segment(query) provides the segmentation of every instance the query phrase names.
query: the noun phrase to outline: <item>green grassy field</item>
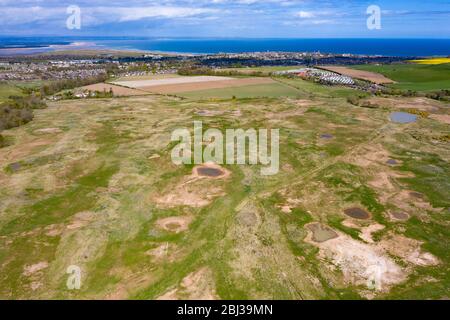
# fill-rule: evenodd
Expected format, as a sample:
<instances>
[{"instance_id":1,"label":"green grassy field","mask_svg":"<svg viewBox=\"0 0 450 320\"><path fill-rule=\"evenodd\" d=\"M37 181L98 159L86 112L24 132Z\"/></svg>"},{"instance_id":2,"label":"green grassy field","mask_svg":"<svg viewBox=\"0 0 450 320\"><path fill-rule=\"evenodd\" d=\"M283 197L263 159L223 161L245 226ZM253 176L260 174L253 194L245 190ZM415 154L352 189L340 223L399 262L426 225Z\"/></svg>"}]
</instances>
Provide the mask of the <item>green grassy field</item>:
<instances>
[{"instance_id":1,"label":"green grassy field","mask_svg":"<svg viewBox=\"0 0 450 320\"><path fill-rule=\"evenodd\" d=\"M450 89L450 64L431 65L415 64L396 64L392 65L369 65L353 66L352 68L380 73L393 80L399 83L391 85L394 88L418 91L429 91L445 89Z\"/></svg>"},{"instance_id":2,"label":"green grassy field","mask_svg":"<svg viewBox=\"0 0 450 320\"><path fill-rule=\"evenodd\" d=\"M0 299L129 299L183 298L194 299L342 299L405 298L436 299L448 297L450 260L448 255L450 178L448 127L444 120L450 115L448 108L439 102L420 97L420 105L429 106L431 115L408 125L389 122L389 114L417 98L377 97L378 108L365 108L348 104L346 97L360 92L338 87L323 87L306 81L281 79L287 83L253 91L241 87L243 99L210 101L161 96L149 96L49 102L49 108L35 111L35 119L26 125L2 132L12 144L0 151ZM175 129L186 128L192 132L193 121L202 121L204 129L280 128L280 172L273 176L261 176L260 165L221 165L228 175L218 178L198 177L193 165L175 165L170 158L174 144L170 138ZM338 237L318 243L308 225L318 223L333 231ZM81 286L78 291L67 288L69 266L81 268ZM365 220L351 219L343 210L353 207L364 208L371 216ZM380 265L386 266L381 271L381 288L371 288L370 270ZM392 212L404 212L409 219L395 220ZM273 98L258 97L272 90ZM290 91L294 91L290 97L276 97ZM396 159L396 165L387 164L388 159Z\"/></svg>"}]
</instances>

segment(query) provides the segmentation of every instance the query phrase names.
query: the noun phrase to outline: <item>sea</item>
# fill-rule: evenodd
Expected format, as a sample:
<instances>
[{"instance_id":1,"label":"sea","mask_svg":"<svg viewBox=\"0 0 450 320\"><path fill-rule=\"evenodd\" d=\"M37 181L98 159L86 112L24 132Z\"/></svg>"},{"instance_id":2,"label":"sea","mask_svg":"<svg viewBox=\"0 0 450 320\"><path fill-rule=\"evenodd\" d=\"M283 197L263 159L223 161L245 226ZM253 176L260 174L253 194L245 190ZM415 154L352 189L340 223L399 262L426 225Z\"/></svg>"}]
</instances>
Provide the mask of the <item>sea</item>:
<instances>
[{"instance_id":1,"label":"sea","mask_svg":"<svg viewBox=\"0 0 450 320\"><path fill-rule=\"evenodd\" d=\"M155 38L133 37L10 37L0 36L0 55L7 53L25 54L58 50L82 48L129 50L194 54L236 53L273 51L278 52L312 52L385 56L406 57L444 56L450 56L450 39L361 39L338 38L328 39L323 38L317 39L256 39L190 38Z\"/></svg>"}]
</instances>

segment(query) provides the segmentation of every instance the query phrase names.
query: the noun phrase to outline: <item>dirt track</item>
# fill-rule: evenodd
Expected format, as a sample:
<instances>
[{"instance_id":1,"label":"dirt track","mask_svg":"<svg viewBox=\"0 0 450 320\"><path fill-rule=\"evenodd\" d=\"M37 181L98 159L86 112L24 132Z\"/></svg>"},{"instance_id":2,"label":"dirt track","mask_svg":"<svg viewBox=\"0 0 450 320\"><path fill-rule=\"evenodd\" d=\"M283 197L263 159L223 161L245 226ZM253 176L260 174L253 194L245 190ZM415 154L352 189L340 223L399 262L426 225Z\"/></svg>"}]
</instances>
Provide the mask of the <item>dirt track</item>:
<instances>
[{"instance_id":1,"label":"dirt track","mask_svg":"<svg viewBox=\"0 0 450 320\"><path fill-rule=\"evenodd\" d=\"M353 69L345 67L335 66L326 66L324 67L320 67L323 69L338 73L342 75L349 76L355 78L369 81L378 84L391 84L396 82L380 74L372 72Z\"/></svg>"},{"instance_id":2,"label":"dirt track","mask_svg":"<svg viewBox=\"0 0 450 320\"><path fill-rule=\"evenodd\" d=\"M110 89L112 89L114 96L130 96L147 95L148 93L143 91L130 88L122 87L120 86L103 83L96 83L98 84L94 84L82 87L81 89L85 90L98 91L103 92L104 90L108 93Z\"/></svg>"}]
</instances>

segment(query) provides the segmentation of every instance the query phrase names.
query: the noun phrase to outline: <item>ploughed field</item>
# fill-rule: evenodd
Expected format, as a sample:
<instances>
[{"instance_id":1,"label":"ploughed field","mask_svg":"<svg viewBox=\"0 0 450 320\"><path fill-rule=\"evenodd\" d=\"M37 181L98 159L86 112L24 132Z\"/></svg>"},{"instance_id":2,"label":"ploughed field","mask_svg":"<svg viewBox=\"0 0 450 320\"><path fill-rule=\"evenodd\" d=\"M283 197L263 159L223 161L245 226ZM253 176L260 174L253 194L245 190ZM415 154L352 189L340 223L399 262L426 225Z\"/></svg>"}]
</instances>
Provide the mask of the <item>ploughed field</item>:
<instances>
[{"instance_id":1,"label":"ploughed field","mask_svg":"<svg viewBox=\"0 0 450 320\"><path fill-rule=\"evenodd\" d=\"M362 108L347 103L346 97L357 94L352 90L320 87L300 81L289 80L285 85L297 92L292 97L200 100L151 95L105 99L92 99L51 102L48 109L36 111L34 120L25 126L1 132L11 144L0 151L0 298L143 299L248 299L449 298L449 279L450 150L448 139L450 111L448 105L423 98L376 98L377 108ZM171 132L177 128L192 128L193 120L202 121L204 129L211 128L280 128L280 172L273 176L260 176L260 166L214 165L210 164L178 166L171 162ZM391 122L391 113L422 107L428 112L410 123ZM81 269L80 290L69 290L66 285L71 265Z\"/></svg>"}]
</instances>

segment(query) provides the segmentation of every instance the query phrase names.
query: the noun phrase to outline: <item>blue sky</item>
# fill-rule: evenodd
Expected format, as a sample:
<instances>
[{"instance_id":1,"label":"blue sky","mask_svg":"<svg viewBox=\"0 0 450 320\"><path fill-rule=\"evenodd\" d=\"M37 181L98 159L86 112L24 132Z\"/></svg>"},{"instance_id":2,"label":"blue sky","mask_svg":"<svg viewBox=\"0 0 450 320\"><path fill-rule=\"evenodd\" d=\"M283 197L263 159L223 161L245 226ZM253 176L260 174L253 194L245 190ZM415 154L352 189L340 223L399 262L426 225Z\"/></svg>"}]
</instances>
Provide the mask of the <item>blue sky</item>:
<instances>
[{"instance_id":1,"label":"blue sky","mask_svg":"<svg viewBox=\"0 0 450 320\"><path fill-rule=\"evenodd\" d=\"M150 0L17 0L0 0L0 35L53 35L76 36L118 36L175 37L280 37L292 38L343 37L408 38L450 38L450 0L374 0L368 1L332 0ZM366 11L369 5L377 5L382 9L382 30L369 30L366 25L367 16ZM78 5L81 10L81 30L70 30L66 28L66 21L69 16L66 11L69 5Z\"/></svg>"}]
</instances>

